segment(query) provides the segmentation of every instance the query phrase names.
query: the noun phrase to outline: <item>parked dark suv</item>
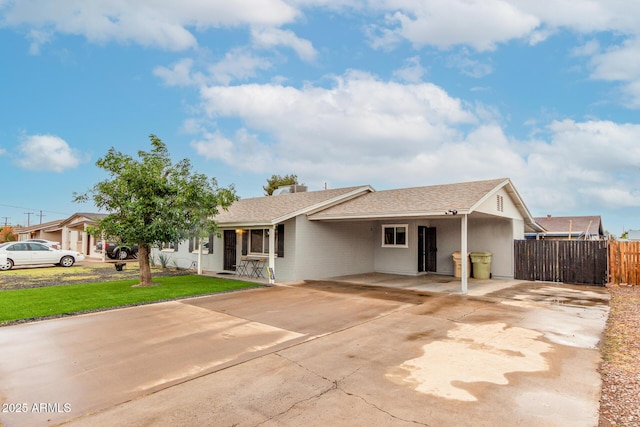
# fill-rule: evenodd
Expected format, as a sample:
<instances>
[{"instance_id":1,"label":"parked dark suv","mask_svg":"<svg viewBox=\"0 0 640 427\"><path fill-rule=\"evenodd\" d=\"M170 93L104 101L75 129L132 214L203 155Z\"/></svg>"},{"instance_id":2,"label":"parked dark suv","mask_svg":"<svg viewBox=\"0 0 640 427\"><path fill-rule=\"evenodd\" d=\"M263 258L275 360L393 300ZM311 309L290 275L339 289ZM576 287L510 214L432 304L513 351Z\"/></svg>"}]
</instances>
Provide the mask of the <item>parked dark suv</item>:
<instances>
[{"instance_id":1,"label":"parked dark suv","mask_svg":"<svg viewBox=\"0 0 640 427\"><path fill-rule=\"evenodd\" d=\"M119 245L113 242L105 242L106 248L106 256L110 259L116 259L123 260L131 257L133 258L137 258L138 246L135 244L130 246L124 245ZM103 241L98 241L95 248L95 253L102 253L103 247Z\"/></svg>"}]
</instances>

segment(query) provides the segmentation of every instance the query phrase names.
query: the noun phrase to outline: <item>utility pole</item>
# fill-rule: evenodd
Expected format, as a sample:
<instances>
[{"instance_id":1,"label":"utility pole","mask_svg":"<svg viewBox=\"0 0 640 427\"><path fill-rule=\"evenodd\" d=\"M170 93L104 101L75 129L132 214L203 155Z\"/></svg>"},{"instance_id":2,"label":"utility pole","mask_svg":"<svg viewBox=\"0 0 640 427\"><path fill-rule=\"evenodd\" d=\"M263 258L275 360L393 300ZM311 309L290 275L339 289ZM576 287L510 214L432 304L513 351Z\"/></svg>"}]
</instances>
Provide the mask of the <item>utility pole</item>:
<instances>
[{"instance_id":1,"label":"utility pole","mask_svg":"<svg viewBox=\"0 0 640 427\"><path fill-rule=\"evenodd\" d=\"M39 218L40 222L38 223L42 224L42 220L43 216L47 216L45 215L43 215L43 211L41 209L39 212Z\"/></svg>"},{"instance_id":2,"label":"utility pole","mask_svg":"<svg viewBox=\"0 0 640 427\"><path fill-rule=\"evenodd\" d=\"M33 215L36 213L28 212L23 214L26 214L28 218L27 227L31 226L30 225L30 219L31 215Z\"/></svg>"},{"instance_id":3,"label":"utility pole","mask_svg":"<svg viewBox=\"0 0 640 427\"><path fill-rule=\"evenodd\" d=\"M4 218L5 221L4 224L5 227L8 226L8 221L10 217L1 217Z\"/></svg>"}]
</instances>

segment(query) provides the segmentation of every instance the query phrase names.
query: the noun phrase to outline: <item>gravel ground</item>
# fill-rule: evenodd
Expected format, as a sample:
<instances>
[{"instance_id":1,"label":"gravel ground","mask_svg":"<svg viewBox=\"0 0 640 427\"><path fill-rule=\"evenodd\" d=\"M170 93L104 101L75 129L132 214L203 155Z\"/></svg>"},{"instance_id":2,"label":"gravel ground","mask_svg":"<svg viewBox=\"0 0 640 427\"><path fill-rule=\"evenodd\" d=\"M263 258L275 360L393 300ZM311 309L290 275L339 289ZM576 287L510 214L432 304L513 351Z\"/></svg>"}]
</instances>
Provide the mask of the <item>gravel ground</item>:
<instances>
[{"instance_id":1,"label":"gravel ground","mask_svg":"<svg viewBox=\"0 0 640 427\"><path fill-rule=\"evenodd\" d=\"M609 317L602 346L602 353L603 361L601 367L602 387L600 407L600 420L599 427L607 427L640 426L640 287L613 286L609 287L611 295Z\"/></svg>"},{"instance_id":2,"label":"gravel ground","mask_svg":"<svg viewBox=\"0 0 640 427\"><path fill-rule=\"evenodd\" d=\"M114 263L94 261L83 261L69 268L52 266L26 267L17 267L11 270L0 272L0 291L5 290L19 289L82 283L98 282L118 280L137 279L141 276L137 260L126 260L126 265L122 271L116 271ZM188 274L193 271L181 270L171 268L163 269L159 267L152 266L152 277Z\"/></svg>"}]
</instances>

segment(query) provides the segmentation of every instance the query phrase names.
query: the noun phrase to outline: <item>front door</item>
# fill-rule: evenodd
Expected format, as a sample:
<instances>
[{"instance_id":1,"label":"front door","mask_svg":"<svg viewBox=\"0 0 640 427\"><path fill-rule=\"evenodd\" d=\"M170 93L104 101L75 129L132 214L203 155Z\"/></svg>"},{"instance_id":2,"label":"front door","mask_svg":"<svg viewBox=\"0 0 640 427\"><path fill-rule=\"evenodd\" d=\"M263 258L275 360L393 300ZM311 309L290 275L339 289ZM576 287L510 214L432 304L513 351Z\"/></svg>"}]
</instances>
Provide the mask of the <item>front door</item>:
<instances>
[{"instance_id":1,"label":"front door","mask_svg":"<svg viewBox=\"0 0 640 427\"><path fill-rule=\"evenodd\" d=\"M436 234L436 228L432 227L418 226L418 272L435 272L437 267L436 263L437 257Z\"/></svg>"},{"instance_id":2,"label":"front door","mask_svg":"<svg viewBox=\"0 0 640 427\"><path fill-rule=\"evenodd\" d=\"M236 235L235 230L224 230L223 238L224 242L223 269L227 271L235 271L236 267Z\"/></svg>"}]
</instances>

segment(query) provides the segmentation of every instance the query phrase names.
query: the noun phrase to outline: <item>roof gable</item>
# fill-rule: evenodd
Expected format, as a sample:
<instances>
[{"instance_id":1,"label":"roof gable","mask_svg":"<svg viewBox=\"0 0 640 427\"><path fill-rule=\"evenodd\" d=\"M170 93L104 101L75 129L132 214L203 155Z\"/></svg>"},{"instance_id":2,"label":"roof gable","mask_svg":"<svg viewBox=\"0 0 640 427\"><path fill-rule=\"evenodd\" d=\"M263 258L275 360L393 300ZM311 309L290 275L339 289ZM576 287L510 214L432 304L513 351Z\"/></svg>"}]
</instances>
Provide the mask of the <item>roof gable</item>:
<instances>
[{"instance_id":1,"label":"roof gable","mask_svg":"<svg viewBox=\"0 0 640 427\"><path fill-rule=\"evenodd\" d=\"M60 227L67 226L75 224L88 223L90 224L95 222L95 221L103 218L107 216L107 214L93 213L84 213L76 213L71 216L60 223Z\"/></svg>"}]
</instances>

